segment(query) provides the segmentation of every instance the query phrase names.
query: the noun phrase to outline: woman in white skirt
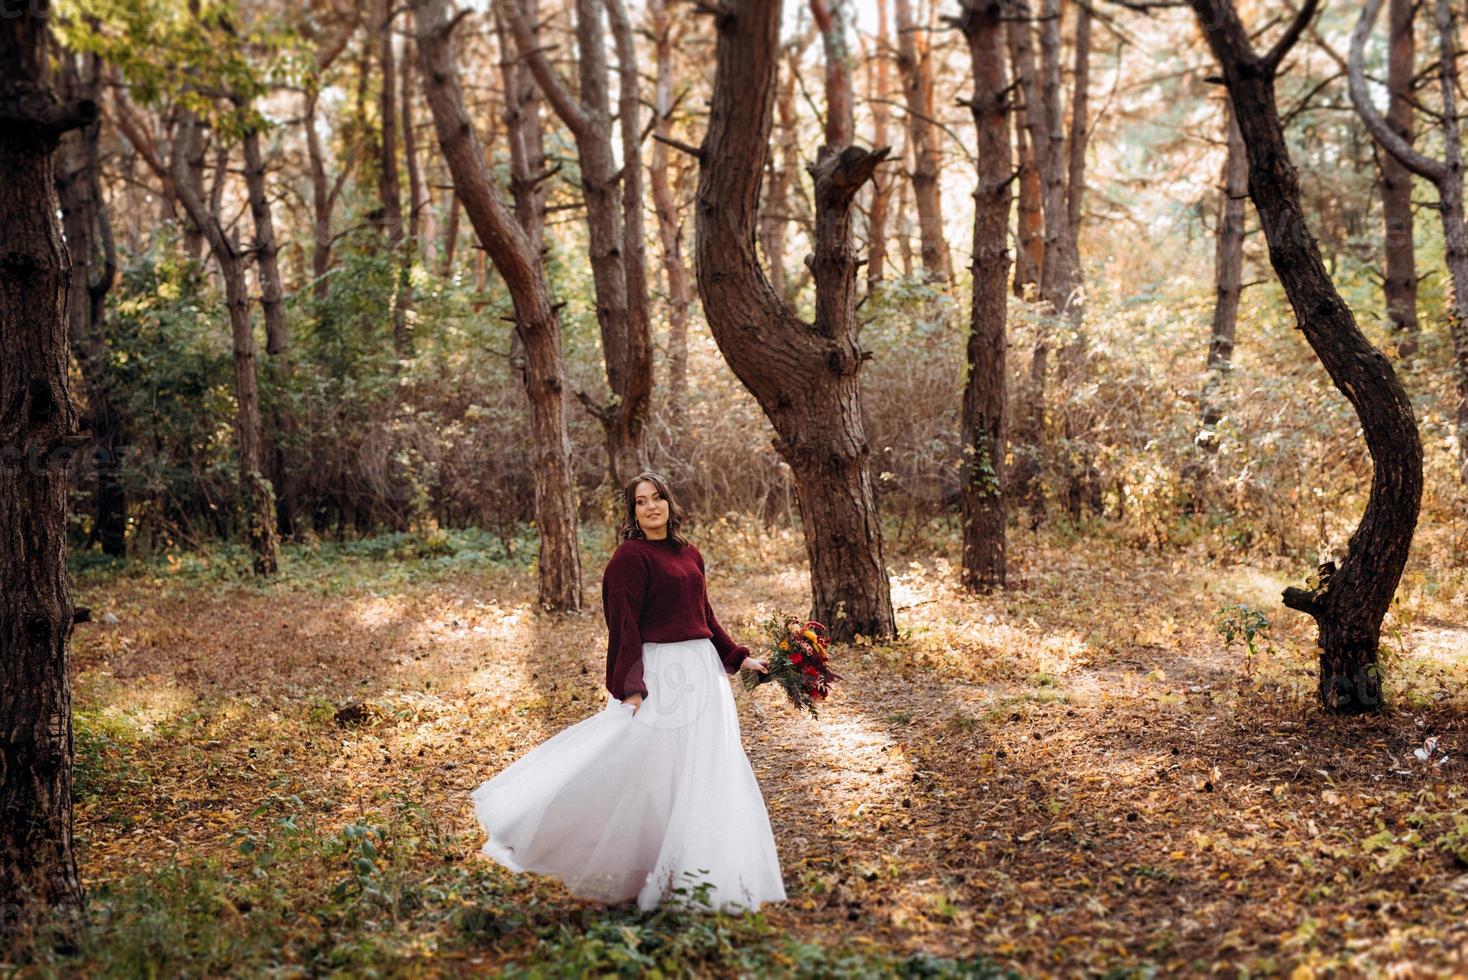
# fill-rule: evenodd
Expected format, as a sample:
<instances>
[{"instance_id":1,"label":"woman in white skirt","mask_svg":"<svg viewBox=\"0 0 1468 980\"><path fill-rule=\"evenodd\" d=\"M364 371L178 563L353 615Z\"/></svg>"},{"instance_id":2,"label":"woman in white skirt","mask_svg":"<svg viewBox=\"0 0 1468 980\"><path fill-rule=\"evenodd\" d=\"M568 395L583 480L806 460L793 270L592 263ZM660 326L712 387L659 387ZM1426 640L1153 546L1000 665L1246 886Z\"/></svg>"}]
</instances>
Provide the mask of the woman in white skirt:
<instances>
[{"instance_id":1,"label":"woman in white skirt","mask_svg":"<svg viewBox=\"0 0 1468 980\"><path fill-rule=\"evenodd\" d=\"M744 666L764 673L766 665L733 641L718 623L708 600L702 556L678 529L685 515L659 475L643 472L626 486L620 542L603 575L602 599L609 634L606 677L608 703L599 713L557 733L471 793L478 821L489 836L483 852L511 870L551 874L562 879L574 895L610 904L636 903L643 911L665 903L691 904L699 894L721 911L751 910L786 897L766 805L741 741L735 705L727 678Z\"/></svg>"}]
</instances>

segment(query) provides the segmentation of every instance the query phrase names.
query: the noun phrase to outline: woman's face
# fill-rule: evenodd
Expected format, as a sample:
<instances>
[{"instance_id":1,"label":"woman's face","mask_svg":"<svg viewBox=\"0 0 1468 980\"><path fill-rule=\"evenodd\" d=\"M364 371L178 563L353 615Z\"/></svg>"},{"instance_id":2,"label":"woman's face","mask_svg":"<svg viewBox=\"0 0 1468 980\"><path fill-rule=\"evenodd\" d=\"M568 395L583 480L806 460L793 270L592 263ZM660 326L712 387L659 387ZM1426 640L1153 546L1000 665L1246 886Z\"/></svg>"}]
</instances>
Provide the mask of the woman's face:
<instances>
[{"instance_id":1,"label":"woman's face","mask_svg":"<svg viewBox=\"0 0 1468 980\"><path fill-rule=\"evenodd\" d=\"M639 482L634 490L636 519L644 534L651 539L666 536L669 513L669 503L658 491L654 484L645 480Z\"/></svg>"}]
</instances>

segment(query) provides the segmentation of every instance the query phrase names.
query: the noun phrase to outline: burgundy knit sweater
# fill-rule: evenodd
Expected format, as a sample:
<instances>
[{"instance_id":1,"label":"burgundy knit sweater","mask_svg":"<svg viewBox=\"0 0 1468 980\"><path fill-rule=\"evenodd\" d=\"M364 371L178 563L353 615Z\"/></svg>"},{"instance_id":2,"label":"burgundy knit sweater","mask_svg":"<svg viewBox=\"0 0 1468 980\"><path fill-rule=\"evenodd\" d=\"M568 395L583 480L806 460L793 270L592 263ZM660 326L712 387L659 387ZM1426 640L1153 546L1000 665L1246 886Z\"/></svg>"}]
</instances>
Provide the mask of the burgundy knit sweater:
<instances>
[{"instance_id":1,"label":"burgundy knit sweater","mask_svg":"<svg viewBox=\"0 0 1468 980\"><path fill-rule=\"evenodd\" d=\"M609 634L606 677L606 689L619 701L638 693L646 698L648 692L643 677L643 642L672 642L702 638L711 639L727 674L736 674L749 649L736 643L718 623L708 600L702 555L693 545L679 546L668 537L660 540L628 539L620 544L607 564L602 583L603 607Z\"/></svg>"}]
</instances>

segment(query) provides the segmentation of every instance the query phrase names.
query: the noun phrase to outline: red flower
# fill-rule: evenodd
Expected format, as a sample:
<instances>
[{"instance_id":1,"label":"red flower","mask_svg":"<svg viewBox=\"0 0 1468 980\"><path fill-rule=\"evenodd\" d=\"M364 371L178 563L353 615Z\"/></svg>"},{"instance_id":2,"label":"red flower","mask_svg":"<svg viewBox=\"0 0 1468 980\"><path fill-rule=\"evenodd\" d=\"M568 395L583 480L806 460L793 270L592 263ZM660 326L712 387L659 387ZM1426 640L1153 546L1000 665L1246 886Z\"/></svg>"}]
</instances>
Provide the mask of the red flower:
<instances>
[{"instance_id":1,"label":"red flower","mask_svg":"<svg viewBox=\"0 0 1468 980\"><path fill-rule=\"evenodd\" d=\"M802 662L803 658L801 654L797 652L792 652L789 656L790 663L795 664L799 664Z\"/></svg>"}]
</instances>

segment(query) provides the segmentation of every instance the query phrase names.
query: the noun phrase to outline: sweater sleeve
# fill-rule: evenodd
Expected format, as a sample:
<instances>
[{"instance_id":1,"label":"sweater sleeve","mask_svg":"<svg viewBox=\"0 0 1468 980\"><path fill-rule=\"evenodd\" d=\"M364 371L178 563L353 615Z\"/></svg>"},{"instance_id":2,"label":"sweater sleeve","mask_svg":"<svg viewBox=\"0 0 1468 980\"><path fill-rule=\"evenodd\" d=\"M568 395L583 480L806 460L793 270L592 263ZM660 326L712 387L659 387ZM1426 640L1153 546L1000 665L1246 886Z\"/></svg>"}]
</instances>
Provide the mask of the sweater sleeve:
<instances>
[{"instance_id":1,"label":"sweater sleeve","mask_svg":"<svg viewBox=\"0 0 1468 980\"><path fill-rule=\"evenodd\" d=\"M648 580L648 569L644 559L627 549L620 549L611 557L603 577L603 609L608 628L608 644L606 670L606 688L619 701L637 693L645 698L648 694L643 675L643 658L640 622Z\"/></svg>"},{"instance_id":2,"label":"sweater sleeve","mask_svg":"<svg viewBox=\"0 0 1468 980\"><path fill-rule=\"evenodd\" d=\"M706 624L712 635L712 641L718 653L727 674L736 674L744 660L749 654L748 648L735 642L718 622L709 602L705 577L705 584L703 602L703 613ZM700 552L695 547L694 555L700 571L704 573L704 563Z\"/></svg>"}]
</instances>

